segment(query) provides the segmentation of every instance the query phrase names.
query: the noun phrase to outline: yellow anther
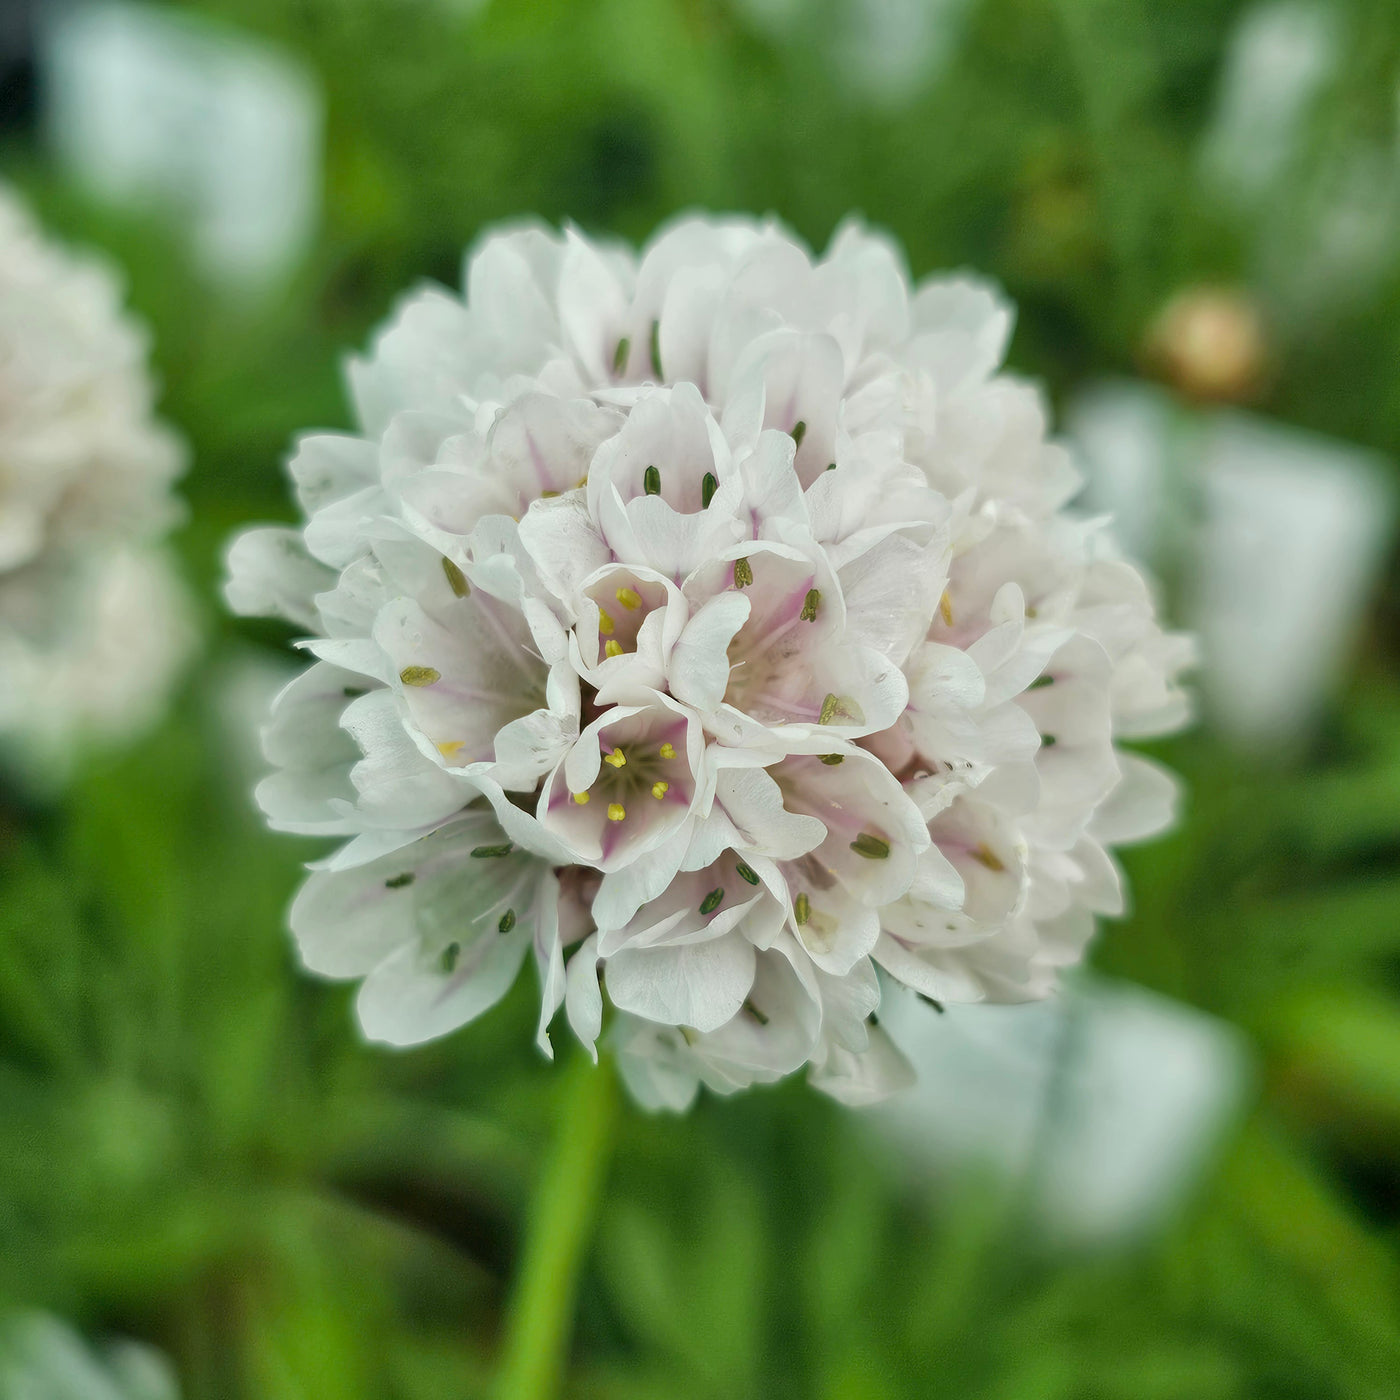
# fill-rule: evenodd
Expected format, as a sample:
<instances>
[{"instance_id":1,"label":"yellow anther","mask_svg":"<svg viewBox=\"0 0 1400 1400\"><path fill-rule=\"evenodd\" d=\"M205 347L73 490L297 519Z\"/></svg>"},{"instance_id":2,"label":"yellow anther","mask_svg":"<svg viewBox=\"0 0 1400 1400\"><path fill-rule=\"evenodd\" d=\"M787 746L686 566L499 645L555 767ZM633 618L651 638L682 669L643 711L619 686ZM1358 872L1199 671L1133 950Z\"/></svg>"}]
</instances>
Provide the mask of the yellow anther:
<instances>
[{"instance_id":1,"label":"yellow anther","mask_svg":"<svg viewBox=\"0 0 1400 1400\"><path fill-rule=\"evenodd\" d=\"M590 800L591 794L587 791L582 791L572 794L573 800L577 805L586 805Z\"/></svg>"},{"instance_id":2,"label":"yellow anther","mask_svg":"<svg viewBox=\"0 0 1400 1400\"><path fill-rule=\"evenodd\" d=\"M437 742L436 746L441 755L446 758L451 758L465 746L465 741L459 740Z\"/></svg>"},{"instance_id":3,"label":"yellow anther","mask_svg":"<svg viewBox=\"0 0 1400 1400\"><path fill-rule=\"evenodd\" d=\"M616 590L616 598L621 605L630 610L634 610L642 606L642 598L637 592L627 586Z\"/></svg>"},{"instance_id":4,"label":"yellow anther","mask_svg":"<svg viewBox=\"0 0 1400 1400\"><path fill-rule=\"evenodd\" d=\"M620 748L615 748L604 756L604 761L615 768L619 769L626 765L626 756Z\"/></svg>"},{"instance_id":5,"label":"yellow anther","mask_svg":"<svg viewBox=\"0 0 1400 1400\"><path fill-rule=\"evenodd\" d=\"M609 639L605 642L604 649L606 657L610 658L623 655L623 648L620 642L615 639Z\"/></svg>"},{"instance_id":6,"label":"yellow anther","mask_svg":"<svg viewBox=\"0 0 1400 1400\"><path fill-rule=\"evenodd\" d=\"M940 601L939 610L944 624L951 627L953 623L953 614L950 593L945 589Z\"/></svg>"},{"instance_id":7,"label":"yellow anther","mask_svg":"<svg viewBox=\"0 0 1400 1400\"><path fill-rule=\"evenodd\" d=\"M651 792L654 798L660 800L665 796L669 789L669 784L664 781L658 781L652 785Z\"/></svg>"},{"instance_id":8,"label":"yellow anther","mask_svg":"<svg viewBox=\"0 0 1400 1400\"><path fill-rule=\"evenodd\" d=\"M626 816L626 811L622 804L614 802L609 804L607 811L608 820L615 822L620 822L624 820Z\"/></svg>"},{"instance_id":9,"label":"yellow anther","mask_svg":"<svg viewBox=\"0 0 1400 1400\"><path fill-rule=\"evenodd\" d=\"M615 623L613 618L607 611L599 608L599 631L602 635L607 636L611 635L615 629Z\"/></svg>"},{"instance_id":10,"label":"yellow anther","mask_svg":"<svg viewBox=\"0 0 1400 1400\"><path fill-rule=\"evenodd\" d=\"M667 760L674 759L676 755L675 747L669 742L664 742L660 747L659 753L661 758Z\"/></svg>"}]
</instances>

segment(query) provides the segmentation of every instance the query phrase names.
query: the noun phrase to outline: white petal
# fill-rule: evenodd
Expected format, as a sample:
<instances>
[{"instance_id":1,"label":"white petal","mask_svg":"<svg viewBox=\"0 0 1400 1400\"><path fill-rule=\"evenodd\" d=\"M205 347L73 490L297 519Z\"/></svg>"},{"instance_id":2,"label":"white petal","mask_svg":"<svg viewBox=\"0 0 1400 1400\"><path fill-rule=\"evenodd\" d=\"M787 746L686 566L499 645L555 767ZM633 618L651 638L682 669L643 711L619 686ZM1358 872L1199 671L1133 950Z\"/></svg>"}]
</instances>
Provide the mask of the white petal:
<instances>
[{"instance_id":1,"label":"white petal","mask_svg":"<svg viewBox=\"0 0 1400 1400\"><path fill-rule=\"evenodd\" d=\"M737 934L715 940L676 946L623 949L605 963L609 997L621 1009L655 1021L691 1027L702 1032L715 1030L738 1013L753 984L755 965L754 947Z\"/></svg>"}]
</instances>

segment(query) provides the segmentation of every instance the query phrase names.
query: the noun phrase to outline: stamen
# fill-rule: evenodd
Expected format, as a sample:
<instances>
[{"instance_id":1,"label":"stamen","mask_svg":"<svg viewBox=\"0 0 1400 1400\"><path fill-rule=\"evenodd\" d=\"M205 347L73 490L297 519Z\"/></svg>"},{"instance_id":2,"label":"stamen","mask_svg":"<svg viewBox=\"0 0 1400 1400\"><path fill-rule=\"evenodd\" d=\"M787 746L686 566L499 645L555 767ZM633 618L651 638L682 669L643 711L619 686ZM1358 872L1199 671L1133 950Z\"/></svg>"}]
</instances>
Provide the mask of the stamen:
<instances>
[{"instance_id":1,"label":"stamen","mask_svg":"<svg viewBox=\"0 0 1400 1400\"><path fill-rule=\"evenodd\" d=\"M561 494L560 490L548 489L541 492L541 499L551 499L558 498Z\"/></svg>"},{"instance_id":2,"label":"stamen","mask_svg":"<svg viewBox=\"0 0 1400 1400\"><path fill-rule=\"evenodd\" d=\"M815 621L822 596L820 590L813 588L806 593L804 603L799 616L800 620L810 622Z\"/></svg>"},{"instance_id":3,"label":"stamen","mask_svg":"<svg viewBox=\"0 0 1400 1400\"><path fill-rule=\"evenodd\" d=\"M1027 690L1034 690L1046 687L1054 684L1055 678L1051 675L1046 674L1040 676L1035 679L1027 686Z\"/></svg>"},{"instance_id":4,"label":"stamen","mask_svg":"<svg viewBox=\"0 0 1400 1400\"><path fill-rule=\"evenodd\" d=\"M446 974L452 974L457 964L461 950L460 942L453 941L444 948L440 957L441 970Z\"/></svg>"},{"instance_id":5,"label":"stamen","mask_svg":"<svg viewBox=\"0 0 1400 1400\"><path fill-rule=\"evenodd\" d=\"M669 784L664 781L658 781L652 785L651 792L653 797L658 800L664 798L669 789Z\"/></svg>"},{"instance_id":6,"label":"stamen","mask_svg":"<svg viewBox=\"0 0 1400 1400\"><path fill-rule=\"evenodd\" d=\"M435 746L443 757L450 758L454 756L465 747L465 740L449 740L438 742Z\"/></svg>"},{"instance_id":7,"label":"stamen","mask_svg":"<svg viewBox=\"0 0 1400 1400\"><path fill-rule=\"evenodd\" d=\"M1042 737L1042 746L1047 748L1055 746L1058 741L1056 736L1052 734L1044 734Z\"/></svg>"},{"instance_id":8,"label":"stamen","mask_svg":"<svg viewBox=\"0 0 1400 1400\"><path fill-rule=\"evenodd\" d=\"M890 846L887 841L870 833L861 833L855 840L850 843L850 849L865 858L883 860L888 858L890 854Z\"/></svg>"},{"instance_id":9,"label":"stamen","mask_svg":"<svg viewBox=\"0 0 1400 1400\"><path fill-rule=\"evenodd\" d=\"M514 909L507 909L498 922L498 931L503 934L508 933L513 929L516 923L516 915Z\"/></svg>"},{"instance_id":10,"label":"stamen","mask_svg":"<svg viewBox=\"0 0 1400 1400\"><path fill-rule=\"evenodd\" d=\"M663 379L660 355L659 340L659 320L653 320L650 331L649 343L650 361L653 372L658 382Z\"/></svg>"},{"instance_id":11,"label":"stamen","mask_svg":"<svg viewBox=\"0 0 1400 1400\"><path fill-rule=\"evenodd\" d=\"M829 753L831 754L820 755L820 761L827 766L836 766L840 764L844 761L844 755L839 753Z\"/></svg>"},{"instance_id":12,"label":"stamen","mask_svg":"<svg viewBox=\"0 0 1400 1400\"><path fill-rule=\"evenodd\" d=\"M735 560L733 568L734 587L741 588L751 585L754 580L752 567L747 557Z\"/></svg>"},{"instance_id":13,"label":"stamen","mask_svg":"<svg viewBox=\"0 0 1400 1400\"><path fill-rule=\"evenodd\" d=\"M625 754L620 748L615 748L605 755L603 761L617 769L624 767L627 762Z\"/></svg>"},{"instance_id":14,"label":"stamen","mask_svg":"<svg viewBox=\"0 0 1400 1400\"><path fill-rule=\"evenodd\" d=\"M470 854L474 858L493 858L509 856L512 852L514 846L510 843L480 846L472 849Z\"/></svg>"},{"instance_id":15,"label":"stamen","mask_svg":"<svg viewBox=\"0 0 1400 1400\"><path fill-rule=\"evenodd\" d=\"M837 467L837 463L833 461L824 469L827 471L834 471Z\"/></svg>"},{"instance_id":16,"label":"stamen","mask_svg":"<svg viewBox=\"0 0 1400 1400\"><path fill-rule=\"evenodd\" d=\"M580 791L572 794L572 800L579 805L585 805L590 801L591 795L589 791Z\"/></svg>"},{"instance_id":17,"label":"stamen","mask_svg":"<svg viewBox=\"0 0 1400 1400\"><path fill-rule=\"evenodd\" d=\"M420 665L411 665L402 669L399 674L401 682L405 685L415 687L423 687L431 685L441 679L441 673L434 668Z\"/></svg>"},{"instance_id":18,"label":"stamen","mask_svg":"<svg viewBox=\"0 0 1400 1400\"><path fill-rule=\"evenodd\" d=\"M609 821L618 822L625 820L626 816L625 808L622 804L614 802L609 804L607 811L607 817Z\"/></svg>"},{"instance_id":19,"label":"stamen","mask_svg":"<svg viewBox=\"0 0 1400 1400\"><path fill-rule=\"evenodd\" d=\"M740 877L752 886L758 885L760 877L749 865L742 861L736 863L736 870Z\"/></svg>"},{"instance_id":20,"label":"stamen","mask_svg":"<svg viewBox=\"0 0 1400 1400\"><path fill-rule=\"evenodd\" d=\"M1006 868L1004 863L984 844L970 851L971 856L986 868L996 873L1004 872Z\"/></svg>"},{"instance_id":21,"label":"stamen","mask_svg":"<svg viewBox=\"0 0 1400 1400\"><path fill-rule=\"evenodd\" d=\"M717 489L718 484L716 476L708 471L702 478L702 508L708 508Z\"/></svg>"},{"instance_id":22,"label":"stamen","mask_svg":"<svg viewBox=\"0 0 1400 1400\"><path fill-rule=\"evenodd\" d=\"M610 639L605 642L604 651L606 657L611 658L622 655L623 651L621 643L615 639Z\"/></svg>"},{"instance_id":23,"label":"stamen","mask_svg":"<svg viewBox=\"0 0 1400 1400\"><path fill-rule=\"evenodd\" d=\"M950 593L945 589L940 601L939 608L940 614L945 625L951 627L953 623L953 614Z\"/></svg>"},{"instance_id":24,"label":"stamen","mask_svg":"<svg viewBox=\"0 0 1400 1400\"><path fill-rule=\"evenodd\" d=\"M865 722L863 711L852 696L838 696L830 692L823 700L817 723L825 725L837 720L860 724Z\"/></svg>"},{"instance_id":25,"label":"stamen","mask_svg":"<svg viewBox=\"0 0 1400 1400\"><path fill-rule=\"evenodd\" d=\"M665 742L660 746L659 753L661 758L667 760L675 759L676 751L673 745L669 742Z\"/></svg>"},{"instance_id":26,"label":"stamen","mask_svg":"<svg viewBox=\"0 0 1400 1400\"><path fill-rule=\"evenodd\" d=\"M414 872L407 872L385 880L384 884L386 889L399 889L412 884L416 877Z\"/></svg>"},{"instance_id":27,"label":"stamen","mask_svg":"<svg viewBox=\"0 0 1400 1400\"><path fill-rule=\"evenodd\" d=\"M661 479L659 469L654 465L650 465L645 470L643 479L645 495L658 496L661 490Z\"/></svg>"},{"instance_id":28,"label":"stamen","mask_svg":"<svg viewBox=\"0 0 1400 1400\"><path fill-rule=\"evenodd\" d=\"M456 597L461 598L469 594L470 588L460 567L453 561L444 555L441 562L444 574L451 590Z\"/></svg>"},{"instance_id":29,"label":"stamen","mask_svg":"<svg viewBox=\"0 0 1400 1400\"><path fill-rule=\"evenodd\" d=\"M796 447L800 448L808 427L803 419L796 422L791 430L791 435Z\"/></svg>"},{"instance_id":30,"label":"stamen","mask_svg":"<svg viewBox=\"0 0 1400 1400\"><path fill-rule=\"evenodd\" d=\"M615 631L615 621L606 610L599 608L599 632L605 636L609 636Z\"/></svg>"},{"instance_id":31,"label":"stamen","mask_svg":"<svg viewBox=\"0 0 1400 1400\"><path fill-rule=\"evenodd\" d=\"M641 606L643 601L640 595L629 587L618 588L615 595L617 600L621 605L629 610L635 610Z\"/></svg>"},{"instance_id":32,"label":"stamen","mask_svg":"<svg viewBox=\"0 0 1400 1400\"><path fill-rule=\"evenodd\" d=\"M699 912L703 915L708 915L714 912L724 900L725 890L721 887L717 887L706 895L699 907Z\"/></svg>"},{"instance_id":33,"label":"stamen","mask_svg":"<svg viewBox=\"0 0 1400 1400\"><path fill-rule=\"evenodd\" d=\"M624 337L618 341L613 361L613 373L618 376L624 371L630 354L630 338Z\"/></svg>"},{"instance_id":34,"label":"stamen","mask_svg":"<svg viewBox=\"0 0 1400 1400\"><path fill-rule=\"evenodd\" d=\"M811 912L809 896L804 892L798 894L794 902L794 915L797 925L802 926L809 922Z\"/></svg>"}]
</instances>

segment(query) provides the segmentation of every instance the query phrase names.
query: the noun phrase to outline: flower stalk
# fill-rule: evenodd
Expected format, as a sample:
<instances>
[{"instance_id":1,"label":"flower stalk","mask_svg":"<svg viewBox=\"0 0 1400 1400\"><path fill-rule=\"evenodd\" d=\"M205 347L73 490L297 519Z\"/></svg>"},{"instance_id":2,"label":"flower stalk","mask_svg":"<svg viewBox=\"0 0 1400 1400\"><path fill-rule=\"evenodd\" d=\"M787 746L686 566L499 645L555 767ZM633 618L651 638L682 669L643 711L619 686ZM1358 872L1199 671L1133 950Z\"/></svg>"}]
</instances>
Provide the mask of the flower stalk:
<instances>
[{"instance_id":1,"label":"flower stalk","mask_svg":"<svg viewBox=\"0 0 1400 1400\"><path fill-rule=\"evenodd\" d=\"M559 1393L573 1327L579 1275L590 1242L613 1148L618 1110L617 1074L605 1057L597 1066L578 1054L561 1084L556 1136L541 1173L531 1205L519 1266L506 1312L494 1400L551 1400Z\"/></svg>"}]
</instances>

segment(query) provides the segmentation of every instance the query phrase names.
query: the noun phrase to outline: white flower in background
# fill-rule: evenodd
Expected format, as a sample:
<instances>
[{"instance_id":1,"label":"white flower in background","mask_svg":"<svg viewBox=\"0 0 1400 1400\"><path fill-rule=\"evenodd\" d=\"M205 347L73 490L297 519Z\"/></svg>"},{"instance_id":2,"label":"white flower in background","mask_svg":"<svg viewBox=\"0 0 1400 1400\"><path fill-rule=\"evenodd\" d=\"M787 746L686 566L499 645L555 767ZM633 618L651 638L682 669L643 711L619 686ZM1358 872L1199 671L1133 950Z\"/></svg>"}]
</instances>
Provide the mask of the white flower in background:
<instances>
[{"instance_id":1,"label":"white flower in background","mask_svg":"<svg viewBox=\"0 0 1400 1400\"><path fill-rule=\"evenodd\" d=\"M0 1394L8 1400L178 1400L178 1382L166 1358L152 1348L124 1339L94 1350L63 1321L40 1312L14 1312L0 1320Z\"/></svg>"},{"instance_id":2,"label":"white flower in background","mask_svg":"<svg viewBox=\"0 0 1400 1400\"><path fill-rule=\"evenodd\" d=\"M1134 552L1184 576L1184 611L1200 635L1206 716L1234 745L1283 762L1317 725L1352 661L1369 599L1375 590L1395 534L1394 464L1372 451L1233 408L1201 411L1142 381L1106 381L1083 389L1069 407L1066 426L1089 477L1084 498L1090 508L1111 513Z\"/></svg>"},{"instance_id":3,"label":"white flower in background","mask_svg":"<svg viewBox=\"0 0 1400 1400\"><path fill-rule=\"evenodd\" d=\"M468 262L466 302L436 289L416 293L350 376L361 432L305 437L291 463L307 527L253 530L233 544L228 598L239 612L281 614L304 631L315 663L280 696L264 738L275 772L258 795L275 828L345 838L297 897L291 921L309 968L363 981L359 1013L370 1036L401 1045L448 1032L498 1000L532 951L542 984L541 1041L558 1009L590 1047L606 1021L628 1084L643 1103L684 1107L701 1081L724 1092L811 1066L813 1081L847 1101L873 1100L903 1082L908 1069L878 1026L879 968L935 1001L1041 998L1123 896L1107 845L1151 835L1171 819L1172 782L1114 740L1166 732L1187 717L1176 679L1190 648L1159 630L1144 580L1115 555L1100 526L1062 512L1078 483L1031 387L997 374L1011 315L993 291L961 277L927 282L912 294L898 254L883 238L849 226L818 263L776 224L689 219L669 227L642 254L531 226L488 236Z\"/></svg>"},{"instance_id":4,"label":"white flower in background","mask_svg":"<svg viewBox=\"0 0 1400 1400\"><path fill-rule=\"evenodd\" d=\"M183 460L175 437L154 419L144 336L122 312L119 286L105 267L76 258L45 241L13 195L0 186L0 734L16 761L36 771L63 769L73 740L85 735L113 738L129 735L156 717L190 640L191 627L181 587L156 543L179 513L169 487Z\"/></svg>"}]
</instances>

